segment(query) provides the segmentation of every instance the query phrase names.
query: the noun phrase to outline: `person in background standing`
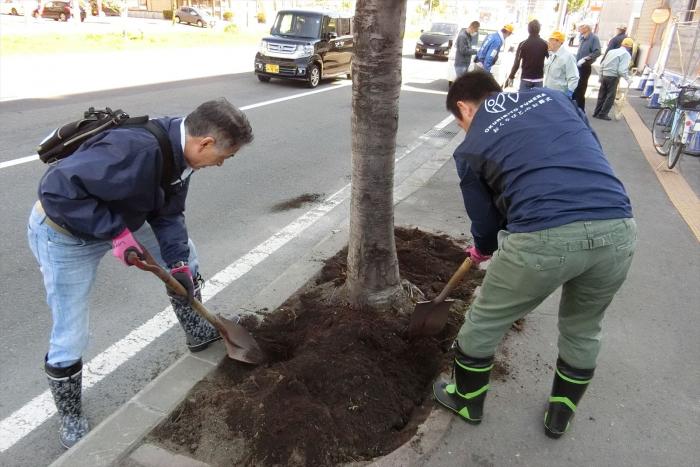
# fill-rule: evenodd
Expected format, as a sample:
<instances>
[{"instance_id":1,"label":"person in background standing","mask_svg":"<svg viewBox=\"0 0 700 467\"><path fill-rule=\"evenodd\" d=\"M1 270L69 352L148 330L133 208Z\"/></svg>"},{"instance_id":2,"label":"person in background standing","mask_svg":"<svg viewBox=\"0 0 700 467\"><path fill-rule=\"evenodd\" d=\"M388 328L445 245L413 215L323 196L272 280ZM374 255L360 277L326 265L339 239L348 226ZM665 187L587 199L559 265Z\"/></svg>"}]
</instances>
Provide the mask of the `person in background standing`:
<instances>
[{"instance_id":1,"label":"person in background standing","mask_svg":"<svg viewBox=\"0 0 700 467\"><path fill-rule=\"evenodd\" d=\"M562 32L556 31L551 33L548 41L548 45L550 53L549 57L544 66L545 74L544 86L548 88L555 89L563 92L571 99L579 81L579 73L574 56L566 48L562 47L565 38Z\"/></svg>"},{"instance_id":2,"label":"person in background standing","mask_svg":"<svg viewBox=\"0 0 700 467\"><path fill-rule=\"evenodd\" d=\"M499 52L505 41L513 32L514 28L512 24L507 24L499 31L491 34L487 37L476 55L475 62L477 64L486 71L489 72L498 59Z\"/></svg>"},{"instance_id":3,"label":"person in background standing","mask_svg":"<svg viewBox=\"0 0 700 467\"><path fill-rule=\"evenodd\" d=\"M583 24L578 27L581 34L579 48L576 57L579 74L579 80L578 85L574 93L574 98L581 110L585 110L585 97L588 80L591 74L592 69L592 65L601 54L601 48L599 39L592 31L590 24Z\"/></svg>"},{"instance_id":4,"label":"person in background standing","mask_svg":"<svg viewBox=\"0 0 700 467\"><path fill-rule=\"evenodd\" d=\"M621 47L609 50L602 60L600 74L601 74L599 91L596 106L592 117L604 120L611 120L609 113L614 103L620 77L624 77L629 83L629 69L632 51L635 42L630 38L625 38L621 43Z\"/></svg>"},{"instance_id":5,"label":"person in background standing","mask_svg":"<svg viewBox=\"0 0 700 467\"><path fill-rule=\"evenodd\" d=\"M606 51L601 60L601 64L604 60L608 52L615 49L620 48L624 39L627 38L626 31L627 25L618 25L616 29L616 35L609 41L607 46Z\"/></svg>"},{"instance_id":6,"label":"person in background standing","mask_svg":"<svg viewBox=\"0 0 700 467\"><path fill-rule=\"evenodd\" d=\"M522 60L522 70L519 91L525 90L536 87L542 87L544 79L544 64L545 60L548 56L548 44L539 35L541 26L538 20L533 20L528 23L528 29L529 37L518 45L514 62L509 76L504 87L511 87Z\"/></svg>"},{"instance_id":7,"label":"person in background standing","mask_svg":"<svg viewBox=\"0 0 700 467\"><path fill-rule=\"evenodd\" d=\"M467 72L472 61L472 57L477 53L476 47L478 38L478 31L481 24L477 21L473 21L468 28L463 28L458 35L456 43L455 65L456 76L458 77Z\"/></svg>"}]
</instances>

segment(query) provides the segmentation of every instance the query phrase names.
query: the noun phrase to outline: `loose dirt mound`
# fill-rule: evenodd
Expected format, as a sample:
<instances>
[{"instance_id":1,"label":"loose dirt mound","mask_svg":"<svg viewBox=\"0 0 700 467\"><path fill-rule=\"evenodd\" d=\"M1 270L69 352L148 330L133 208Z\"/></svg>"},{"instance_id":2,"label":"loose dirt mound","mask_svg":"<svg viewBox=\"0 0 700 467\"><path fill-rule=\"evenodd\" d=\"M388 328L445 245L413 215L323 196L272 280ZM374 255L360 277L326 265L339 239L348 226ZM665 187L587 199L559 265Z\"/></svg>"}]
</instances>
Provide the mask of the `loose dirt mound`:
<instances>
[{"instance_id":1,"label":"loose dirt mound","mask_svg":"<svg viewBox=\"0 0 700 467\"><path fill-rule=\"evenodd\" d=\"M304 465L325 466L370 459L393 451L410 438L431 405L430 386L435 377L450 364L449 348L462 321L465 305L454 306L447 327L439 336L408 341L406 334L408 318L391 314L378 315L329 304L328 295L345 281L346 251L327 261L317 282L270 314L253 333L270 359L270 363L254 368L226 359L213 375L198 384L179 408L151 434L149 440L215 465ZM464 259L463 249L445 236L436 236L414 229L396 229L396 239L402 277L418 287L429 300L435 296ZM483 276L482 271L472 271L451 296L467 301Z\"/></svg>"}]
</instances>

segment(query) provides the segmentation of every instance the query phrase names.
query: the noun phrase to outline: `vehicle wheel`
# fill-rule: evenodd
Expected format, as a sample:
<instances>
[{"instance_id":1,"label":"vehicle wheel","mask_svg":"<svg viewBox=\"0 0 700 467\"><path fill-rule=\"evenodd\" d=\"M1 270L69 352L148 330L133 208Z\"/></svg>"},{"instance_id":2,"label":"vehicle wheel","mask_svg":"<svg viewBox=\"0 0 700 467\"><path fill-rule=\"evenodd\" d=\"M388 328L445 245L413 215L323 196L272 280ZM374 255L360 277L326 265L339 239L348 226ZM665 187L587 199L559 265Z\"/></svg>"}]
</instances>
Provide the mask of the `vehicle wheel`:
<instances>
[{"instance_id":1,"label":"vehicle wheel","mask_svg":"<svg viewBox=\"0 0 700 467\"><path fill-rule=\"evenodd\" d=\"M257 75L258 80L261 82L270 82L271 78L269 76L261 75Z\"/></svg>"},{"instance_id":2,"label":"vehicle wheel","mask_svg":"<svg viewBox=\"0 0 700 467\"><path fill-rule=\"evenodd\" d=\"M673 112L668 108L661 108L656 115L652 127L652 137L655 150L661 155L666 156L670 149L670 135L673 118Z\"/></svg>"},{"instance_id":3,"label":"vehicle wheel","mask_svg":"<svg viewBox=\"0 0 700 467\"><path fill-rule=\"evenodd\" d=\"M58 19L63 22L67 21L67 17L65 13L60 13Z\"/></svg>"},{"instance_id":4,"label":"vehicle wheel","mask_svg":"<svg viewBox=\"0 0 700 467\"><path fill-rule=\"evenodd\" d=\"M176 23L181 23L181 20L179 16L176 16L175 19Z\"/></svg>"},{"instance_id":5,"label":"vehicle wheel","mask_svg":"<svg viewBox=\"0 0 700 467\"><path fill-rule=\"evenodd\" d=\"M668 154L667 165L669 169L674 168L677 164L679 160L681 155L685 149L685 144L678 140L676 140L671 144L670 149Z\"/></svg>"},{"instance_id":6,"label":"vehicle wheel","mask_svg":"<svg viewBox=\"0 0 700 467\"><path fill-rule=\"evenodd\" d=\"M14 8L12 8L11 13L11 15L18 16L18 13L16 9Z\"/></svg>"},{"instance_id":7,"label":"vehicle wheel","mask_svg":"<svg viewBox=\"0 0 700 467\"><path fill-rule=\"evenodd\" d=\"M313 64L308 67L307 71L308 75L308 79L307 86L311 88L316 88L320 82L321 75L320 70L317 64Z\"/></svg>"},{"instance_id":8,"label":"vehicle wheel","mask_svg":"<svg viewBox=\"0 0 700 467\"><path fill-rule=\"evenodd\" d=\"M415 58L418 59L422 59L423 55L416 52L417 53L414 53Z\"/></svg>"},{"instance_id":9,"label":"vehicle wheel","mask_svg":"<svg viewBox=\"0 0 700 467\"><path fill-rule=\"evenodd\" d=\"M201 28L205 26L204 25L202 21L201 20L197 20L196 25Z\"/></svg>"}]
</instances>

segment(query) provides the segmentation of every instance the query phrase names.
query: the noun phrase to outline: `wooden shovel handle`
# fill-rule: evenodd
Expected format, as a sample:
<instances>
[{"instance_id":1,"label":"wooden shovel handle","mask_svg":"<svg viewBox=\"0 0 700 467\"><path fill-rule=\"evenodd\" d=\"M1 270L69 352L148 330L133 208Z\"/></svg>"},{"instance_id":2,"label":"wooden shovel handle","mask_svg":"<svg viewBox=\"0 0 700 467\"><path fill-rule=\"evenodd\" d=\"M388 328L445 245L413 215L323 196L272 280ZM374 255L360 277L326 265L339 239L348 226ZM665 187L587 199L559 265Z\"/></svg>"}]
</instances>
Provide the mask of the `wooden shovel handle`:
<instances>
[{"instance_id":1,"label":"wooden shovel handle","mask_svg":"<svg viewBox=\"0 0 700 467\"><path fill-rule=\"evenodd\" d=\"M141 259L136 251L132 250L127 253L127 262L143 270L151 272L157 276L172 290L180 296L187 297L187 291L171 274L160 266L155 259L146 249L142 247L143 253L142 255L144 259ZM207 310L204 306L197 298L192 298L192 307L203 317L209 322L223 335L228 335L226 330L217 317Z\"/></svg>"},{"instance_id":2,"label":"wooden shovel handle","mask_svg":"<svg viewBox=\"0 0 700 467\"><path fill-rule=\"evenodd\" d=\"M452 276L442 291L433 301L435 303L440 303L444 301L453 289L463 278L470 269L472 265L471 257L467 257L463 262L458 269Z\"/></svg>"}]
</instances>

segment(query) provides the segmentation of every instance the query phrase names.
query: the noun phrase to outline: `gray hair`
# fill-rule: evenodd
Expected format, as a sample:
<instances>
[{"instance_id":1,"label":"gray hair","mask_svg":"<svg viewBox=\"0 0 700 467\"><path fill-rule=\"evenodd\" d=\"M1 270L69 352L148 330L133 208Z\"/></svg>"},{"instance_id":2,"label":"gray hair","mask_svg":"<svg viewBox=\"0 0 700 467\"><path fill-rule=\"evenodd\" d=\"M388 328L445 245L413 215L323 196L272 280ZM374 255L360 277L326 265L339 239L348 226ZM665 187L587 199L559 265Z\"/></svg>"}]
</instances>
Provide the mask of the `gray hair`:
<instances>
[{"instance_id":1,"label":"gray hair","mask_svg":"<svg viewBox=\"0 0 700 467\"><path fill-rule=\"evenodd\" d=\"M217 147L224 148L240 147L253 141L252 129L248 120L244 113L224 98L204 102L188 115L185 120L186 135L199 137L212 136L216 141Z\"/></svg>"}]
</instances>

